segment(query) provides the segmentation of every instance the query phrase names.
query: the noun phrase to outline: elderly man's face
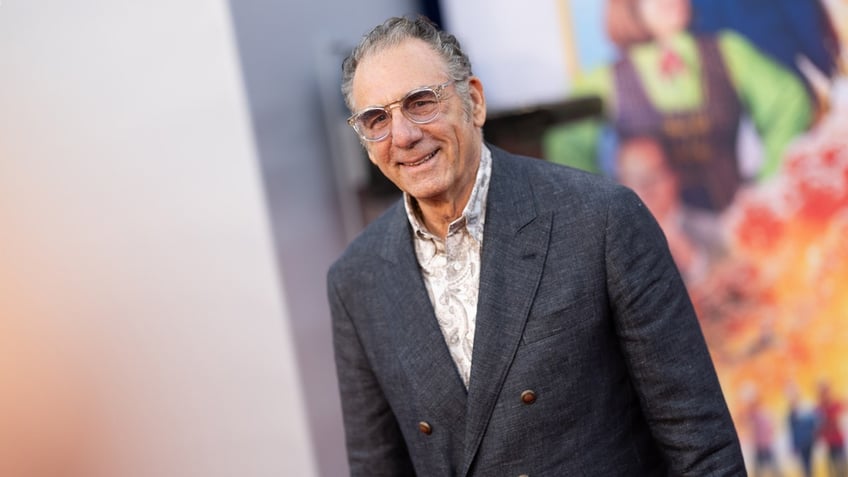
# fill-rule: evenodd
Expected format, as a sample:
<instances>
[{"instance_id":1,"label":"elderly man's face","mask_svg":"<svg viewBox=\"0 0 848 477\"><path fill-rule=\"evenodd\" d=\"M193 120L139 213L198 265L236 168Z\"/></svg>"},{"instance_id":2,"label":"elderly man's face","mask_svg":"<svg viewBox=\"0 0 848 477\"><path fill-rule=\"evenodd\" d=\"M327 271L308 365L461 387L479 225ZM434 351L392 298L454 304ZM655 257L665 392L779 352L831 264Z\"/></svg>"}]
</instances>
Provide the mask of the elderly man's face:
<instances>
[{"instance_id":1,"label":"elderly man's face","mask_svg":"<svg viewBox=\"0 0 848 477\"><path fill-rule=\"evenodd\" d=\"M480 158L482 137L480 130L485 120L485 102L481 83L473 76L470 80L472 108L468 114L464 109L462 98L457 94L455 83L450 83L444 90L436 119L426 124L416 124L404 116L398 107L391 109L391 127L389 135L381 141L365 143L370 160L399 188L421 201L454 201L467 199L473 186ZM355 112L370 106L381 106L394 102L416 88L438 85L449 80L446 64L437 53L421 40L409 39L396 46L373 53L361 60L354 77L352 87L352 100Z\"/></svg>"},{"instance_id":2,"label":"elderly man's face","mask_svg":"<svg viewBox=\"0 0 848 477\"><path fill-rule=\"evenodd\" d=\"M686 29L689 23L691 14L690 7L690 0L641 0L638 5L640 16L645 26L655 39L661 39L668 38Z\"/></svg>"}]
</instances>

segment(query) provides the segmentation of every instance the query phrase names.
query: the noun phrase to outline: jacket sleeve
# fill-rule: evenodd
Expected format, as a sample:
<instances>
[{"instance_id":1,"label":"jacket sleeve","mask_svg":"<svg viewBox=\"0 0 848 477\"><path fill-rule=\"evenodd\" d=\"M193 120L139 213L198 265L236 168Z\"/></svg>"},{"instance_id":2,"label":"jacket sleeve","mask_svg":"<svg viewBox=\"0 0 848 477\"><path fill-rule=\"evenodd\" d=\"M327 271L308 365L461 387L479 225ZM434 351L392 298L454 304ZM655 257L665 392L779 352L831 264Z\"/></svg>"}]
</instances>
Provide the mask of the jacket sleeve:
<instances>
[{"instance_id":1,"label":"jacket sleeve","mask_svg":"<svg viewBox=\"0 0 848 477\"><path fill-rule=\"evenodd\" d=\"M641 200L631 191L622 187L616 189L608 206L605 239L607 282L616 331L633 383L652 433L670 467L671 475L688 476L715 476L746 475L737 435L695 313L681 278L675 266L660 228Z\"/></svg>"},{"instance_id":2,"label":"jacket sleeve","mask_svg":"<svg viewBox=\"0 0 848 477\"><path fill-rule=\"evenodd\" d=\"M365 476L414 476L413 466L404 440L395 417L368 360L361 343L354 323L339 294L331 271L328 280L328 296L331 312L335 358L342 408L350 473L352 477Z\"/></svg>"}]
</instances>

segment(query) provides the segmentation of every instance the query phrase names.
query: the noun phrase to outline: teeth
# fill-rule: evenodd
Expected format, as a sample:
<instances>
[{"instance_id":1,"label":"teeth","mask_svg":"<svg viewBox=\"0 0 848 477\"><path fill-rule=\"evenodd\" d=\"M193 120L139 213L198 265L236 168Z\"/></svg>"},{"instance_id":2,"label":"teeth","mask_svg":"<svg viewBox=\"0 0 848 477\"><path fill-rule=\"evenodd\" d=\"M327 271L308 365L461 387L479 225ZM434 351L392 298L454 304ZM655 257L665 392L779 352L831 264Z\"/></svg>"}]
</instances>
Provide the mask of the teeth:
<instances>
[{"instance_id":1,"label":"teeth","mask_svg":"<svg viewBox=\"0 0 848 477\"><path fill-rule=\"evenodd\" d=\"M434 152L428 155L422 159L416 162L408 164L408 166L412 167L417 166L425 162L433 157L434 157L437 152L438 151L434 151Z\"/></svg>"}]
</instances>

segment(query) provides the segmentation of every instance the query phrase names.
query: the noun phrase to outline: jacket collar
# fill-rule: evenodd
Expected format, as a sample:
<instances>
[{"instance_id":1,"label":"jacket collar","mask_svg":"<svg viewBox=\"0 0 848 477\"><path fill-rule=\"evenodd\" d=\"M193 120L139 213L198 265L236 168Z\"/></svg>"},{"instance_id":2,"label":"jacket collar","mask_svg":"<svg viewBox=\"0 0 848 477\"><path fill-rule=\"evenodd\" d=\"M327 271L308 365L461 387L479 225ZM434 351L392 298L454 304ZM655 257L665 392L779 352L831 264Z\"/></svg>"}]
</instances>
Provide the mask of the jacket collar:
<instances>
[{"instance_id":1,"label":"jacket collar","mask_svg":"<svg viewBox=\"0 0 848 477\"><path fill-rule=\"evenodd\" d=\"M525 161L492 146L492 174L487 202L473 359L470 382L467 392L454 365L437 322L415 257L411 227L402 203L396 205L379 254L392 265L382 268L381 286L385 287L385 305L390 311L390 319L396 320L398 356L411 380L416 386L417 400L425 404L427 413L448 425L451 435L463 436L465 458L459 465L459 475L467 475L479 447L517 349L542 273L548 247L551 225L551 213L539 213L533 195L533 189Z\"/></svg>"}]
</instances>

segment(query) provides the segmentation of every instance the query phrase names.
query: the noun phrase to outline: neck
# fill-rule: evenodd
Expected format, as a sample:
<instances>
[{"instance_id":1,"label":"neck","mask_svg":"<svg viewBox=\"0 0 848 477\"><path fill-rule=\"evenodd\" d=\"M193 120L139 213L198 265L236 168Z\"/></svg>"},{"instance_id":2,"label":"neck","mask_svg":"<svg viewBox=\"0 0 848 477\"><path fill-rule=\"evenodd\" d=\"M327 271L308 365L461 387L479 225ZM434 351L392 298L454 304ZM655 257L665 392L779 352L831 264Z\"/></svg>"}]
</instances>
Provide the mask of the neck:
<instances>
[{"instance_id":1,"label":"neck","mask_svg":"<svg viewBox=\"0 0 848 477\"><path fill-rule=\"evenodd\" d=\"M668 31L655 34L654 41L663 49L673 49L674 43L676 38L682 33L678 31Z\"/></svg>"},{"instance_id":2,"label":"neck","mask_svg":"<svg viewBox=\"0 0 848 477\"><path fill-rule=\"evenodd\" d=\"M469 201L476 182L476 178L479 170L482 150L482 141L478 141L479 146L475 147L467 157L471 167L464 167L460 177L456 177L458 186L449 190L438 196L434 197L415 198L420 214L420 218L429 232L445 240L450 224L461 216Z\"/></svg>"},{"instance_id":3,"label":"neck","mask_svg":"<svg viewBox=\"0 0 848 477\"><path fill-rule=\"evenodd\" d=\"M461 216L467 202L467 198L462 202L443 202L436 204L423 201L419 201L419 206L422 221L427 230L445 240L448 231L449 225Z\"/></svg>"},{"instance_id":4,"label":"neck","mask_svg":"<svg viewBox=\"0 0 848 477\"><path fill-rule=\"evenodd\" d=\"M476 182L477 171L479 167L479 161L478 166L471 169L470 177L465 178L462 188L451 194L436 198L428 198L416 199L422 222L429 232L445 240L450 223L461 217L465 208L469 201Z\"/></svg>"}]
</instances>

